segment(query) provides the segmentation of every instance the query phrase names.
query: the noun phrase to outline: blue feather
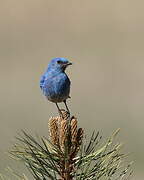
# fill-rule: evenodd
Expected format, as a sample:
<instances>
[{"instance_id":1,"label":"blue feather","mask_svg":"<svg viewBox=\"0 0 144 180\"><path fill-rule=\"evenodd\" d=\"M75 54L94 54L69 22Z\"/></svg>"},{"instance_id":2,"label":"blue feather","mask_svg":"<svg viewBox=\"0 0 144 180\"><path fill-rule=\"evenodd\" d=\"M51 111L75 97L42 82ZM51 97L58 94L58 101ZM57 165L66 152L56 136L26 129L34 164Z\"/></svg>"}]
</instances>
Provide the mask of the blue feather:
<instances>
[{"instance_id":1,"label":"blue feather","mask_svg":"<svg viewBox=\"0 0 144 180\"><path fill-rule=\"evenodd\" d=\"M65 72L66 67L71 64L67 59L63 58L55 58L53 59L52 59L48 66L47 71L41 76L40 83L40 88L42 89L43 93L47 98L50 101L56 103L65 101L68 97L69 99L70 89L70 81L68 77Z\"/></svg>"}]
</instances>

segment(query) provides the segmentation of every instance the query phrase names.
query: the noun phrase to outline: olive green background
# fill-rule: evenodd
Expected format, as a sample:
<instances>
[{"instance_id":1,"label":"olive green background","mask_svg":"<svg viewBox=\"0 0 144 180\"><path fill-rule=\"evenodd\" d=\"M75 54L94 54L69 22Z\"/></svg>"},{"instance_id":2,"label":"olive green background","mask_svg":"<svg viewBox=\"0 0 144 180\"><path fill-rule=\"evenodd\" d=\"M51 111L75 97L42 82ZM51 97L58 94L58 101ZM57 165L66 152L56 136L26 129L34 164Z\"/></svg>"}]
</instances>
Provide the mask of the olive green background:
<instances>
[{"instance_id":1,"label":"olive green background","mask_svg":"<svg viewBox=\"0 0 144 180\"><path fill-rule=\"evenodd\" d=\"M46 101L39 88L39 80L40 76L45 70L50 59L54 57L66 57L74 64L67 71L72 81L71 98L68 103L73 114L77 115L79 121L79 125L84 128L88 134L95 129L100 131L104 138L108 136L117 128L121 128L121 132L118 139L125 144L124 152L131 152L129 159L134 161L133 167L134 171L133 180L140 180L144 179L144 117L144 0L60 0L0 0L0 99L0 172L4 172L4 170L7 166L11 166L19 172L28 172L24 170L22 165L10 160L4 152L10 148L15 140L15 136L23 129L32 134L37 133L42 136L48 134L47 124L48 118L53 115L57 115L57 111L55 105Z\"/></svg>"}]
</instances>

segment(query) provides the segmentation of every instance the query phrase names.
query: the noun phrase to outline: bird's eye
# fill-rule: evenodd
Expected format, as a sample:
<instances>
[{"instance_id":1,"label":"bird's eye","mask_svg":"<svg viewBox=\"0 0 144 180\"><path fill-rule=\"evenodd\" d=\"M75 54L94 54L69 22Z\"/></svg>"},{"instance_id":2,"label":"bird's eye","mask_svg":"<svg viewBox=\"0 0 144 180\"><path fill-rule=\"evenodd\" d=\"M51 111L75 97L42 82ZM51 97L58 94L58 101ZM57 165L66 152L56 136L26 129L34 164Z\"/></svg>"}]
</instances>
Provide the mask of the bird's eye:
<instances>
[{"instance_id":1,"label":"bird's eye","mask_svg":"<svg viewBox=\"0 0 144 180\"><path fill-rule=\"evenodd\" d=\"M59 61L56 62L59 64L63 63L59 60Z\"/></svg>"}]
</instances>

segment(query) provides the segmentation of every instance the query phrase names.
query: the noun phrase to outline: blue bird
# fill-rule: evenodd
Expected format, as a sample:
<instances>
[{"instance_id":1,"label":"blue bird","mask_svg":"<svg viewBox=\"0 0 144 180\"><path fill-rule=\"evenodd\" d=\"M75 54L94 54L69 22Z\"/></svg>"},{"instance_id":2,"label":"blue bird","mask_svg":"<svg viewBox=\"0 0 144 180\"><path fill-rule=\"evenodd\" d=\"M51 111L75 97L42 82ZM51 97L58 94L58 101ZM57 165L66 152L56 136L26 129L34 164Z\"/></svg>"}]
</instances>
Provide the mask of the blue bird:
<instances>
[{"instance_id":1,"label":"blue bird","mask_svg":"<svg viewBox=\"0 0 144 180\"><path fill-rule=\"evenodd\" d=\"M51 60L45 73L41 76L40 83L40 87L43 93L49 101L50 101L56 104L57 107L60 114L62 114L60 108L59 109L58 103L63 102L65 102L64 103L69 114L70 114L69 108L68 107L66 101L70 96L69 97L70 91L70 80L65 72L66 68L70 65L72 65L72 63L67 60L68 59L58 57L60 58L55 58Z\"/></svg>"}]
</instances>

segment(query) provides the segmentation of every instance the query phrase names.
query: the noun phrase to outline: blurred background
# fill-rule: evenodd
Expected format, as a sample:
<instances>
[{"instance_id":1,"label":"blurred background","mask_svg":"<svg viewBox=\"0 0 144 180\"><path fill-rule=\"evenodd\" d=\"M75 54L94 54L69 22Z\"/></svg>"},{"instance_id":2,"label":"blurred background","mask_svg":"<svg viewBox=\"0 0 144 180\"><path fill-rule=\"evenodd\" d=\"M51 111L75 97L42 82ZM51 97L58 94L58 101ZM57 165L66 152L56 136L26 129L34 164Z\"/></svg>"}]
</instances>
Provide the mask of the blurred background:
<instances>
[{"instance_id":1,"label":"blurred background","mask_svg":"<svg viewBox=\"0 0 144 180\"><path fill-rule=\"evenodd\" d=\"M144 140L144 58L144 1L140 0L121 0L117 1L113 0L75 0L71 1L63 0L59 1L55 0L0 0L0 80L1 84L0 91L0 118L1 122L0 129L0 172L4 172L7 165L20 172L25 172L29 174L22 166L9 158L5 152L10 148L15 141L15 137L22 128L33 135L36 133L42 136L48 135L47 123L50 116L57 114L57 110L54 104L48 102L42 94L39 87L39 80L41 75L45 70L50 59L57 57L66 57L74 64L67 71L72 81L71 98L68 103L73 114L78 117L80 126L84 127L86 132L91 132L95 129L100 131L104 139L118 128L121 128L119 138L125 145L124 152L131 152L129 159L134 161L134 174L132 179L140 180L144 179L144 174L143 170L144 164Z\"/></svg>"}]
</instances>

